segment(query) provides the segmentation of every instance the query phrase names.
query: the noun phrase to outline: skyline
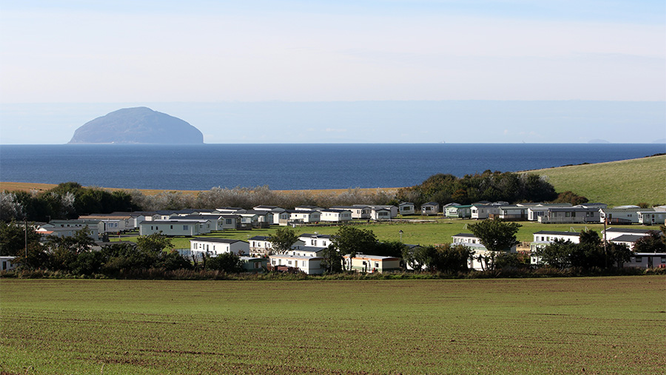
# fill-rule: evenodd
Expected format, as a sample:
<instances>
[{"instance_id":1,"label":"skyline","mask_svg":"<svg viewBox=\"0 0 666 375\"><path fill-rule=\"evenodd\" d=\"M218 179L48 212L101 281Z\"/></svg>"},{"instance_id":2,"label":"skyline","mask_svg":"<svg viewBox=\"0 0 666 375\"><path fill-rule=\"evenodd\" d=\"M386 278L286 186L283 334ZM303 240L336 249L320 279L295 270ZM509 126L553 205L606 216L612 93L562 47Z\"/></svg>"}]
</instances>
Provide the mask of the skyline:
<instances>
[{"instance_id":1,"label":"skyline","mask_svg":"<svg viewBox=\"0 0 666 375\"><path fill-rule=\"evenodd\" d=\"M0 15L0 143L54 143L52 125L62 134L108 112L130 106L145 106L184 119L200 129L217 143L224 139L223 129L216 132L214 124L227 116L205 118L193 111L204 103L225 107L229 103L328 103L452 101L525 101L528 108L535 101L629 102L666 103L666 5L661 1L646 0L627 3L607 0L563 1L490 0L369 0L349 1L251 0L243 2L196 0L185 4L175 1L53 2L28 0L20 2L1 0ZM381 129L386 116L339 117L345 127L331 126L329 120L310 123L319 130L355 127L360 130ZM474 124L471 129L483 135L506 130L516 134L511 142L539 142L518 137L535 129L510 129L512 123ZM627 140L619 123L596 121L574 124L589 133L617 130L619 140ZM643 126L647 133L664 133L665 117L660 114L631 126ZM433 117L420 124L402 123L418 132L433 134L443 118ZM10 128L20 125L34 137L29 141ZM65 113L66 108L91 108L79 113ZM569 116L561 114L563 128L570 127ZM35 108L19 117L20 108ZM645 114L635 113L636 119L645 119ZM429 139L419 138L412 142L425 142ZM305 116L294 115L294 122Z\"/></svg>"},{"instance_id":2,"label":"skyline","mask_svg":"<svg viewBox=\"0 0 666 375\"><path fill-rule=\"evenodd\" d=\"M600 140L616 143L666 143L666 102L552 101L373 101L351 102L274 102L172 103L113 103L21 104L7 105L0 109L0 118L16 126L5 127L0 135L1 144L63 144L69 141L77 128L94 119L121 108L143 106L182 119L203 132L205 143L482 143L583 143ZM36 138L46 140L37 143Z\"/></svg>"}]
</instances>

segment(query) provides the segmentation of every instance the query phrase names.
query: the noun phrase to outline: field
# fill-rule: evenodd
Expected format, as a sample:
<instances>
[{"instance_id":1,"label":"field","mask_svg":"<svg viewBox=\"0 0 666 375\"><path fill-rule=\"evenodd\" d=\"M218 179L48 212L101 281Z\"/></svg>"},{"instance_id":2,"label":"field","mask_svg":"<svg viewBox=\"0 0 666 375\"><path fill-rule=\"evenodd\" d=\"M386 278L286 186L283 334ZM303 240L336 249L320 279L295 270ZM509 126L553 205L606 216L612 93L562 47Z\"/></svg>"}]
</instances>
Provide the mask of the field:
<instances>
[{"instance_id":1,"label":"field","mask_svg":"<svg viewBox=\"0 0 666 375\"><path fill-rule=\"evenodd\" d=\"M333 281L199 281L43 280L0 280L0 370L4 374L260 374L427 374L497 373L502 374L568 374L573 373L662 374L666 364L664 353L666 322L666 279L662 276L542 279Z\"/></svg>"},{"instance_id":2,"label":"field","mask_svg":"<svg viewBox=\"0 0 666 375\"><path fill-rule=\"evenodd\" d=\"M441 219L435 222L415 223L398 222L388 223L375 223L359 225L359 228L372 230L380 241L400 241L399 231L403 230L402 239L404 243L426 245L448 243L452 242L451 236L460 233L471 233L467 226L479 222L475 220ZM518 242L533 242L533 232L545 230L552 231L574 231L579 232L586 229L595 230L600 233L603 228L603 224L543 224L532 222L519 222L522 226L517 235ZM269 229L239 230L228 230L221 232L216 232L196 237L216 237L241 240L245 241L254 236L268 236L278 228L273 227ZM339 228L334 226L316 227L296 227L294 231L298 234L304 233L335 234ZM176 237L171 239L175 248L190 248L190 237ZM659 226L618 226L612 227L626 227L658 230ZM135 237L122 237L124 241L133 241ZM111 237L112 242L120 239L116 237Z\"/></svg>"},{"instance_id":3,"label":"field","mask_svg":"<svg viewBox=\"0 0 666 375\"><path fill-rule=\"evenodd\" d=\"M611 206L633 204L644 202L650 205L665 205L666 201L666 155L604 163L571 166L531 171L547 177L549 182L554 186L557 192L572 191L587 198L592 202L602 202Z\"/></svg>"}]
</instances>

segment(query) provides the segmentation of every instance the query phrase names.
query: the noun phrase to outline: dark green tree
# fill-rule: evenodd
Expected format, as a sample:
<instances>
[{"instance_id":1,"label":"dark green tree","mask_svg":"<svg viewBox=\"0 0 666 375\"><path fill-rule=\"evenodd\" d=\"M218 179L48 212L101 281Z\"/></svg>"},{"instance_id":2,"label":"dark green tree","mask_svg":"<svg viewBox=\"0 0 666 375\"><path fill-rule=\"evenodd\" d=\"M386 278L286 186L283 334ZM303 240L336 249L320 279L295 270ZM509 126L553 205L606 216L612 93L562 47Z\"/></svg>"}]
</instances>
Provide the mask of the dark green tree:
<instances>
[{"instance_id":1,"label":"dark green tree","mask_svg":"<svg viewBox=\"0 0 666 375\"><path fill-rule=\"evenodd\" d=\"M210 270L215 270L222 271L226 273L238 273L243 271L242 263L239 256L233 253L224 253L218 255L214 257L209 258L206 263L206 268Z\"/></svg>"},{"instance_id":2,"label":"dark green tree","mask_svg":"<svg viewBox=\"0 0 666 375\"><path fill-rule=\"evenodd\" d=\"M353 259L357 253L372 253L377 243L377 239L374 233L370 230L357 228L350 226L341 226L332 238L332 244L340 251L341 255L348 255ZM348 266L351 270L351 259Z\"/></svg>"},{"instance_id":3,"label":"dark green tree","mask_svg":"<svg viewBox=\"0 0 666 375\"><path fill-rule=\"evenodd\" d=\"M507 252L515 245L519 243L515 237L521 225L514 222L506 222L498 218L486 220L470 225L469 228L475 236L479 238L481 243L488 249L488 254L482 254L476 255L483 264L485 264L485 268L489 270L494 270L494 261L499 252Z\"/></svg>"},{"instance_id":4,"label":"dark green tree","mask_svg":"<svg viewBox=\"0 0 666 375\"><path fill-rule=\"evenodd\" d=\"M405 247L402 253L402 257L406 265L414 271L424 271L430 270L435 261L437 251L433 245L424 246Z\"/></svg>"},{"instance_id":5,"label":"dark green tree","mask_svg":"<svg viewBox=\"0 0 666 375\"><path fill-rule=\"evenodd\" d=\"M158 255L166 249L173 247L171 240L167 237L159 233L154 233L149 235L139 236L136 241L137 250L151 254Z\"/></svg>"},{"instance_id":6,"label":"dark green tree","mask_svg":"<svg viewBox=\"0 0 666 375\"><path fill-rule=\"evenodd\" d=\"M433 263L429 266L432 270L442 272L468 272L468 263L474 253L470 248L461 244L451 244L447 243L436 247L436 252Z\"/></svg>"},{"instance_id":7,"label":"dark green tree","mask_svg":"<svg viewBox=\"0 0 666 375\"><path fill-rule=\"evenodd\" d=\"M401 257L403 253L403 249L407 246L405 244L399 241L385 241L383 242L378 242L375 246L373 251L373 255L389 256L394 257Z\"/></svg>"},{"instance_id":8,"label":"dark green tree","mask_svg":"<svg viewBox=\"0 0 666 375\"><path fill-rule=\"evenodd\" d=\"M535 255L540 258L540 263L558 269L566 269L571 267L571 257L574 252L577 245L568 240L556 239L555 241L535 251Z\"/></svg>"},{"instance_id":9,"label":"dark green tree","mask_svg":"<svg viewBox=\"0 0 666 375\"><path fill-rule=\"evenodd\" d=\"M607 256L609 260L610 267L623 268L625 262L629 262L632 254L631 250L625 244L607 243Z\"/></svg>"},{"instance_id":10,"label":"dark green tree","mask_svg":"<svg viewBox=\"0 0 666 375\"><path fill-rule=\"evenodd\" d=\"M661 253L666 252L666 244L664 241L665 237L662 232L657 231L649 232L649 235L643 237L637 240L634 246L634 252L639 253Z\"/></svg>"},{"instance_id":11,"label":"dark green tree","mask_svg":"<svg viewBox=\"0 0 666 375\"><path fill-rule=\"evenodd\" d=\"M272 234L268 237L268 241L271 243L273 251L277 254L283 254L290 250L293 245L298 241L298 235L294 231L294 230L288 227L279 228Z\"/></svg>"},{"instance_id":12,"label":"dark green tree","mask_svg":"<svg viewBox=\"0 0 666 375\"><path fill-rule=\"evenodd\" d=\"M72 273L78 275L91 275L98 274L102 272L102 267L105 261L104 254L99 251L92 251L88 252L83 252L77 255L76 259L70 265Z\"/></svg>"},{"instance_id":13,"label":"dark green tree","mask_svg":"<svg viewBox=\"0 0 666 375\"><path fill-rule=\"evenodd\" d=\"M566 191L558 194L557 198L552 201L555 203L569 203L573 205L578 205L583 204L588 202L588 199L586 197L577 195L577 194L571 191Z\"/></svg>"},{"instance_id":14,"label":"dark green tree","mask_svg":"<svg viewBox=\"0 0 666 375\"><path fill-rule=\"evenodd\" d=\"M488 250L492 252L509 251L513 246L519 243L516 238L516 235L521 225L514 222L507 222L497 218L498 219L489 219L470 225L469 228L475 236L479 238L481 242L486 248Z\"/></svg>"},{"instance_id":15,"label":"dark green tree","mask_svg":"<svg viewBox=\"0 0 666 375\"><path fill-rule=\"evenodd\" d=\"M23 223L18 223L14 221L6 222L0 221L0 256L19 256L25 254L26 230ZM40 243L40 235L32 228L32 223L28 223L27 238L28 236L28 246L32 246Z\"/></svg>"},{"instance_id":16,"label":"dark green tree","mask_svg":"<svg viewBox=\"0 0 666 375\"><path fill-rule=\"evenodd\" d=\"M338 273L342 271L342 261L343 259L339 251L333 244L329 244L321 253L322 260L321 265L324 269L326 273Z\"/></svg>"},{"instance_id":17,"label":"dark green tree","mask_svg":"<svg viewBox=\"0 0 666 375\"><path fill-rule=\"evenodd\" d=\"M190 270L194 268L192 262L186 259L176 250L172 250L167 252L163 252L155 264L155 268L162 268L168 271L178 270L181 269Z\"/></svg>"}]
</instances>

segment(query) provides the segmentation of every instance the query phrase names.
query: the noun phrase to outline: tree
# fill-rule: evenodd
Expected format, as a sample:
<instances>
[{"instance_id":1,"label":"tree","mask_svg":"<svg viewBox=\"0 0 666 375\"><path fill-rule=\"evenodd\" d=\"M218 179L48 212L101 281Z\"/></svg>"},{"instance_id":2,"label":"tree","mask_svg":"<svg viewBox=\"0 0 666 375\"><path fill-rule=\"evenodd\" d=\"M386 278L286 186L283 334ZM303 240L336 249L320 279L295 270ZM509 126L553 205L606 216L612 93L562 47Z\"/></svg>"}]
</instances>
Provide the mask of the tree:
<instances>
[{"instance_id":1,"label":"tree","mask_svg":"<svg viewBox=\"0 0 666 375\"><path fill-rule=\"evenodd\" d=\"M327 273L338 273L342 271L342 262L343 258L340 254L340 252L333 244L329 244L321 253L322 260L321 265Z\"/></svg>"},{"instance_id":2,"label":"tree","mask_svg":"<svg viewBox=\"0 0 666 375\"><path fill-rule=\"evenodd\" d=\"M0 220L0 256L16 256L25 255L26 230L23 223L19 224L14 221L7 223ZM28 242L28 246L38 245L40 241L40 235L32 229L31 225L29 223L27 232Z\"/></svg>"},{"instance_id":3,"label":"tree","mask_svg":"<svg viewBox=\"0 0 666 375\"><path fill-rule=\"evenodd\" d=\"M102 267L102 272L106 274L117 274L123 270L131 270L148 269L154 266L157 259L157 256L146 251L139 251L135 245L127 243L110 244L102 248L101 252L104 256L104 263Z\"/></svg>"},{"instance_id":4,"label":"tree","mask_svg":"<svg viewBox=\"0 0 666 375\"><path fill-rule=\"evenodd\" d=\"M290 250L293 245L298 241L298 236L291 228L285 227L283 228L279 228L272 234L268 237L268 241L272 244L273 251L278 254L283 254Z\"/></svg>"},{"instance_id":5,"label":"tree","mask_svg":"<svg viewBox=\"0 0 666 375\"><path fill-rule=\"evenodd\" d=\"M442 272L468 272L468 263L475 252L468 247L461 244L447 244L436 246L436 253L432 264L430 264L430 269Z\"/></svg>"},{"instance_id":6,"label":"tree","mask_svg":"<svg viewBox=\"0 0 666 375\"><path fill-rule=\"evenodd\" d=\"M624 263L629 262L632 254L631 250L625 244L607 243L607 255L611 267L623 268Z\"/></svg>"},{"instance_id":7,"label":"tree","mask_svg":"<svg viewBox=\"0 0 666 375\"><path fill-rule=\"evenodd\" d=\"M497 218L498 219L485 220L475 224L470 225L469 228L476 237L478 237L487 250L493 252L507 251L519 243L516 238L516 235L521 225L513 222L506 222Z\"/></svg>"},{"instance_id":8,"label":"tree","mask_svg":"<svg viewBox=\"0 0 666 375\"><path fill-rule=\"evenodd\" d=\"M138 237L136 243L138 250L152 254L157 255L167 248L171 248L173 246L171 240L167 237L159 233L153 233L153 234L141 236Z\"/></svg>"},{"instance_id":9,"label":"tree","mask_svg":"<svg viewBox=\"0 0 666 375\"><path fill-rule=\"evenodd\" d=\"M588 199L586 197L577 195L577 194L571 191L566 191L559 194L555 200L552 201L555 203L569 203L573 205L577 205L587 203Z\"/></svg>"},{"instance_id":10,"label":"tree","mask_svg":"<svg viewBox=\"0 0 666 375\"><path fill-rule=\"evenodd\" d=\"M104 253L97 251L92 251L88 252L84 252L79 254L71 265L71 272L78 275L91 275L96 274L101 272L104 261Z\"/></svg>"},{"instance_id":11,"label":"tree","mask_svg":"<svg viewBox=\"0 0 666 375\"><path fill-rule=\"evenodd\" d=\"M378 242L375 246L373 250L373 255L389 256L394 257L401 257L403 253L403 249L407 246L405 244L399 241L385 241L383 242Z\"/></svg>"},{"instance_id":12,"label":"tree","mask_svg":"<svg viewBox=\"0 0 666 375\"><path fill-rule=\"evenodd\" d=\"M216 257L212 257L207 260L206 265L207 269L216 270L222 271L226 273L237 273L241 272L243 268L242 263L239 256L230 252L217 255Z\"/></svg>"},{"instance_id":13,"label":"tree","mask_svg":"<svg viewBox=\"0 0 666 375\"><path fill-rule=\"evenodd\" d=\"M666 252L666 243L663 242L665 238L663 234L658 231L651 231L648 236L644 236L637 240L634 247L634 252L641 253L649 253Z\"/></svg>"},{"instance_id":14,"label":"tree","mask_svg":"<svg viewBox=\"0 0 666 375\"><path fill-rule=\"evenodd\" d=\"M470 225L469 228L475 236L479 238L481 243L488 249L488 254L480 254L478 257L481 262L486 265L487 269L494 270L494 260L498 253L508 251L515 245L519 243L516 238L516 234L521 226L520 224L512 222L506 222L498 218L490 220L485 220L475 224Z\"/></svg>"},{"instance_id":15,"label":"tree","mask_svg":"<svg viewBox=\"0 0 666 375\"><path fill-rule=\"evenodd\" d=\"M180 253L175 250L170 250L172 251L162 253L155 265L156 268L162 268L168 271L171 271L180 269L184 269L188 270L193 269L192 263L183 257Z\"/></svg>"},{"instance_id":16,"label":"tree","mask_svg":"<svg viewBox=\"0 0 666 375\"><path fill-rule=\"evenodd\" d=\"M374 233L370 230L357 228L349 226L342 226L332 238L332 244L340 251L341 255L350 255L349 269L351 270L351 258L355 257L357 253L368 252L372 252L377 243L377 239Z\"/></svg>"},{"instance_id":17,"label":"tree","mask_svg":"<svg viewBox=\"0 0 666 375\"><path fill-rule=\"evenodd\" d=\"M80 230L76 231L74 235L71 239L70 248L77 254L91 251L92 248L95 244L95 240L89 235L91 232L87 225Z\"/></svg>"},{"instance_id":18,"label":"tree","mask_svg":"<svg viewBox=\"0 0 666 375\"><path fill-rule=\"evenodd\" d=\"M576 244L575 244L568 240L556 239L556 240L542 248L540 248L535 251L536 255L540 258L540 262L554 268L561 269L568 269L571 265L571 256L575 251Z\"/></svg>"},{"instance_id":19,"label":"tree","mask_svg":"<svg viewBox=\"0 0 666 375\"><path fill-rule=\"evenodd\" d=\"M607 261L607 255L604 251L603 243L598 232L591 230L585 230L580 233L580 243L575 246L571 255L571 266L587 270L594 268L607 268L609 265Z\"/></svg>"},{"instance_id":20,"label":"tree","mask_svg":"<svg viewBox=\"0 0 666 375\"><path fill-rule=\"evenodd\" d=\"M34 269L47 268L49 257L43 246L38 242L29 243L27 251L27 257L25 256L25 252L21 252L21 254L15 260L19 267L23 269Z\"/></svg>"},{"instance_id":21,"label":"tree","mask_svg":"<svg viewBox=\"0 0 666 375\"><path fill-rule=\"evenodd\" d=\"M409 247L405 246L402 253L403 260L408 267L415 271L429 270L434 262L436 256L436 252L435 246L429 245L427 246L419 246Z\"/></svg>"}]
</instances>

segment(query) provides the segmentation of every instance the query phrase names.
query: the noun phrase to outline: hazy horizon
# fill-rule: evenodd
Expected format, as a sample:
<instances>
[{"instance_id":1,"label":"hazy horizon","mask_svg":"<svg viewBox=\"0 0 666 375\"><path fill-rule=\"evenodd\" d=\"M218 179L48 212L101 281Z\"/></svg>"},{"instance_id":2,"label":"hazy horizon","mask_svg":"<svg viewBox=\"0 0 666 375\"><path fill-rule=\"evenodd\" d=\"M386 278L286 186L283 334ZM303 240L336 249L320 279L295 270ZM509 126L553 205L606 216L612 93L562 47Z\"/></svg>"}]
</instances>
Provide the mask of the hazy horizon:
<instances>
[{"instance_id":1,"label":"hazy horizon","mask_svg":"<svg viewBox=\"0 0 666 375\"><path fill-rule=\"evenodd\" d=\"M620 2L613 0L363 0L347 1L299 0L193 1L151 0L100 2L28 0L17 1L0 0L0 144L65 144L79 125L123 107L144 106L183 119L203 131L206 143L289 142L381 142L568 143L604 139L610 142L649 142L666 137L666 7L663 0Z\"/></svg>"},{"instance_id":2,"label":"hazy horizon","mask_svg":"<svg viewBox=\"0 0 666 375\"><path fill-rule=\"evenodd\" d=\"M121 108L144 106L179 118L193 125L204 134L204 143L212 144L239 143L499 143L585 143L602 140L612 143L650 143L666 140L666 102L567 101L375 101L345 102L276 102L176 103L119 103L1 104L0 110L3 126L0 135L0 144L63 144L69 142L76 129L89 121Z\"/></svg>"}]
</instances>

